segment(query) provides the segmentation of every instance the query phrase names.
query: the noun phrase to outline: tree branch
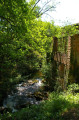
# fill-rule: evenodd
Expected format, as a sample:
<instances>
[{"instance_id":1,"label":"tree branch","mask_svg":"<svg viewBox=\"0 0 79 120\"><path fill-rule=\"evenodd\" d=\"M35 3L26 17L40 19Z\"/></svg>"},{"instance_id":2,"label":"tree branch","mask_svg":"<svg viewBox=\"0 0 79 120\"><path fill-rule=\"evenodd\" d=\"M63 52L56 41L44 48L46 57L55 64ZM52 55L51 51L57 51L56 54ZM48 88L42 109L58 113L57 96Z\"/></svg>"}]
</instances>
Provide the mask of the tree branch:
<instances>
[{"instance_id":1,"label":"tree branch","mask_svg":"<svg viewBox=\"0 0 79 120\"><path fill-rule=\"evenodd\" d=\"M42 16L44 14L49 11L50 9L55 8L55 6L52 6L46 10L43 13L41 13ZM40 14L40 13L39 14Z\"/></svg>"},{"instance_id":2,"label":"tree branch","mask_svg":"<svg viewBox=\"0 0 79 120\"><path fill-rule=\"evenodd\" d=\"M52 16L47 13L44 14L46 14L52 18L53 20L54 18Z\"/></svg>"},{"instance_id":3,"label":"tree branch","mask_svg":"<svg viewBox=\"0 0 79 120\"><path fill-rule=\"evenodd\" d=\"M33 11L36 6L39 2L41 0L38 0L35 4L31 11Z\"/></svg>"},{"instance_id":4,"label":"tree branch","mask_svg":"<svg viewBox=\"0 0 79 120\"><path fill-rule=\"evenodd\" d=\"M47 2L46 2L42 8L39 12L40 14L44 8L51 0Z\"/></svg>"}]
</instances>

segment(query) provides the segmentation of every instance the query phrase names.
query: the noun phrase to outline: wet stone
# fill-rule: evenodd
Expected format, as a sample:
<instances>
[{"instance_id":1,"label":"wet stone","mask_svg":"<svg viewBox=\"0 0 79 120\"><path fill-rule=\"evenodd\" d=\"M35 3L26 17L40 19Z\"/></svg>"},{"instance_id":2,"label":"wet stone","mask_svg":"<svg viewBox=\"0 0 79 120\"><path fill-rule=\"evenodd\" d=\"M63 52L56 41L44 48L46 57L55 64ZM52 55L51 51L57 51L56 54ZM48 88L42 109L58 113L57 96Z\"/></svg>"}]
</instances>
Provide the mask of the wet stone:
<instances>
[{"instance_id":1,"label":"wet stone","mask_svg":"<svg viewBox=\"0 0 79 120\"><path fill-rule=\"evenodd\" d=\"M43 95L41 95L41 93L37 95L35 95L35 92L38 92L41 88L40 87L42 86L42 82L41 81L43 80L39 79L35 80L37 79L33 80L28 80L28 82L23 82L17 85L16 86L16 91L13 92L13 90L11 95L7 95L9 96L3 101L3 105L5 108L9 108L12 109L12 112L16 111L16 110L27 106L28 105L35 104L39 104L42 99L43 99Z\"/></svg>"}]
</instances>

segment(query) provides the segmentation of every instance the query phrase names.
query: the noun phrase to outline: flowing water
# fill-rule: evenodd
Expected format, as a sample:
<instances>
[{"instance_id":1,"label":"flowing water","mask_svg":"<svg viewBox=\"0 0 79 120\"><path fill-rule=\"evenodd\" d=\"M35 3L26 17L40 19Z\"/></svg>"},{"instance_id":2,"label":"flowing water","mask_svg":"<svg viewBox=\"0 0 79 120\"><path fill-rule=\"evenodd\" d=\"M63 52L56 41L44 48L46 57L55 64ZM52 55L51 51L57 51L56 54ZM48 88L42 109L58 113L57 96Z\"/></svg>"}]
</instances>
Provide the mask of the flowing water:
<instances>
[{"instance_id":1,"label":"flowing water","mask_svg":"<svg viewBox=\"0 0 79 120\"><path fill-rule=\"evenodd\" d=\"M34 94L36 91L40 91L38 90L42 88L40 88L42 85L42 80L38 78L37 80L36 78L37 82L35 83L34 84L33 80L29 80L28 82L23 82L20 84L18 84L14 87L16 88L16 92L12 91L11 90L11 94L7 96L7 97L3 102L3 106L6 108L11 108L12 109L12 113L13 112L17 111L17 107L20 106L22 106L28 104L39 104L40 103L40 99L38 102L34 96Z\"/></svg>"}]
</instances>

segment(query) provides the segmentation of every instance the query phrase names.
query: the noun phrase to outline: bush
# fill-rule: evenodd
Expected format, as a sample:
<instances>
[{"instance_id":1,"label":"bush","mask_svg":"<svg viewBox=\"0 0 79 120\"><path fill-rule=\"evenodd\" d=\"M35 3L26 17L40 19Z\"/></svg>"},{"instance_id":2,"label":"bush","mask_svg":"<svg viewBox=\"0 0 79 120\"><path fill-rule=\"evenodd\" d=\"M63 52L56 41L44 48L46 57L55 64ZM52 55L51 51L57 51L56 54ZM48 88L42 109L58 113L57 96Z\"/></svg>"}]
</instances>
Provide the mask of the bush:
<instances>
[{"instance_id":1,"label":"bush","mask_svg":"<svg viewBox=\"0 0 79 120\"><path fill-rule=\"evenodd\" d=\"M52 67L51 63L47 63L49 64L45 64L42 66L42 70L43 76L45 80L47 86L49 86L49 90L53 91L54 89L55 81L52 76L53 70L52 72Z\"/></svg>"},{"instance_id":2,"label":"bush","mask_svg":"<svg viewBox=\"0 0 79 120\"><path fill-rule=\"evenodd\" d=\"M74 93L79 93L79 85L75 83L74 83L70 85L69 84L67 88L69 92Z\"/></svg>"}]
</instances>

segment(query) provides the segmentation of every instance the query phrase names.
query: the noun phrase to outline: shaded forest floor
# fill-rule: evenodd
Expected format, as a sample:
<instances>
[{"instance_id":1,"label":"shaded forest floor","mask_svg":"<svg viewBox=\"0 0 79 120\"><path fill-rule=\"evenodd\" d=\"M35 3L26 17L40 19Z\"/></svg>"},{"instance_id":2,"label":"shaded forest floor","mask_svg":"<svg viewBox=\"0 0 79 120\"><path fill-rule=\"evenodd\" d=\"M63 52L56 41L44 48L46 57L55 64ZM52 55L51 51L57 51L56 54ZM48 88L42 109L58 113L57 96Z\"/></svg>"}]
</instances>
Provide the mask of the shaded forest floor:
<instances>
[{"instance_id":1,"label":"shaded forest floor","mask_svg":"<svg viewBox=\"0 0 79 120\"><path fill-rule=\"evenodd\" d=\"M65 120L79 120L79 108L72 108L72 109L68 111L63 113L62 115L62 119Z\"/></svg>"}]
</instances>

